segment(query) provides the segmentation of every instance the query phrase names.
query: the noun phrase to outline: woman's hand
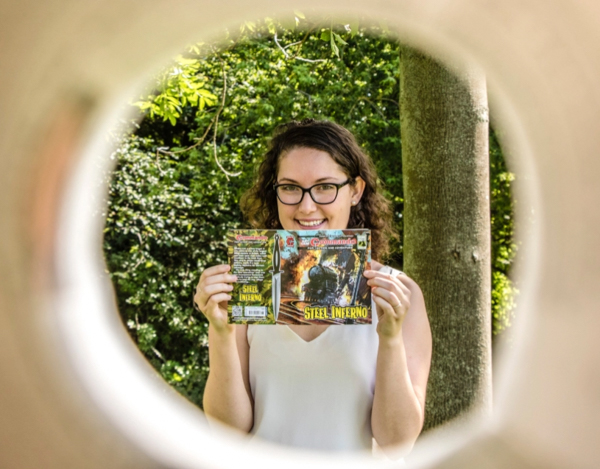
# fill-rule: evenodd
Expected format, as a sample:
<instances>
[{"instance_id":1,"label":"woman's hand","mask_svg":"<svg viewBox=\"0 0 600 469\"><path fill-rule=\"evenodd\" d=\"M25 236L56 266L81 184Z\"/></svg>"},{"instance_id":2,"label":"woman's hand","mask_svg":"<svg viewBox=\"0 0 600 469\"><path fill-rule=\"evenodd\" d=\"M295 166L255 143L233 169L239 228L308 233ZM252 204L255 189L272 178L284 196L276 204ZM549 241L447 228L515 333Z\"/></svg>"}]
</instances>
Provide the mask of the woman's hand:
<instances>
[{"instance_id":1,"label":"woman's hand","mask_svg":"<svg viewBox=\"0 0 600 469\"><path fill-rule=\"evenodd\" d=\"M411 292L407 285L402 280L402 275L398 276L387 274L374 270L368 270L363 273L368 280L367 284L372 287L372 296L377 306L378 321L377 330L380 338L394 339L400 337L403 323L410 306Z\"/></svg>"},{"instance_id":2,"label":"woman's hand","mask_svg":"<svg viewBox=\"0 0 600 469\"><path fill-rule=\"evenodd\" d=\"M206 317L213 328L219 333L228 332L232 333L235 329L233 324L227 324L227 309L228 301L232 299L230 293L233 289L233 282L237 281L237 276L227 273L231 270L229 265L224 264L211 267L205 270L201 275L194 298L194 302L200 310Z\"/></svg>"}]
</instances>

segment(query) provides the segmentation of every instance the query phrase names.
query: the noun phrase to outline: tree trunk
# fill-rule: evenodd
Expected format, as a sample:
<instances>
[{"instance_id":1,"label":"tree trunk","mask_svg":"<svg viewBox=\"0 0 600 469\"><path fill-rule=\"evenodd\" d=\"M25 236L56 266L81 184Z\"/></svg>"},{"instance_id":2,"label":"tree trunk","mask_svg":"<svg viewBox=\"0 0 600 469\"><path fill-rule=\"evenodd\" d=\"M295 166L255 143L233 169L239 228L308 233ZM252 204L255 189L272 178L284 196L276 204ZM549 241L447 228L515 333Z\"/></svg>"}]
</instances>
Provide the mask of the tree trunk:
<instances>
[{"instance_id":1,"label":"tree trunk","mask_svg":"<svg viewBox=\"0 0 600 469\"><path fill-rule=\"evenodd\" d=\"M470 410L488 412L491 407L491 287L489 190L488 119L486 84L482 73L463 70L450 72L447 68L411 49L402 48L400 61L401 91L400 99L404 201L404 269L420 286L424 294L433 336L433 358L427 393L425 430L438 426Z\"/></svg>"}]
</instances>

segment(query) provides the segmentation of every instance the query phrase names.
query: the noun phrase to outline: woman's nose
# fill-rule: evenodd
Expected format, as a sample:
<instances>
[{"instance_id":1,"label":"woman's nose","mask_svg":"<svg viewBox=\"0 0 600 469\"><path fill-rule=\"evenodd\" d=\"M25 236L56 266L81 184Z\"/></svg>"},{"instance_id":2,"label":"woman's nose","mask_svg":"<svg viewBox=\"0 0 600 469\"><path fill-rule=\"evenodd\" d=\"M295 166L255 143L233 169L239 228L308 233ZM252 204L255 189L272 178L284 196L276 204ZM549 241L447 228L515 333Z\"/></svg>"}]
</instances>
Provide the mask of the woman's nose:
<instances>
[{"instance_id":1,"label":"woman's nose","mask_svg":"<svg viewBox=\"0 0 600 469\"><path fill-rule=\"evenodd\" d=\"M299 205L299 210L304 213L310 213L316 210L317 206L310 195L310 193L306 192L303 197Z\"/></svg>"}]
</instances>

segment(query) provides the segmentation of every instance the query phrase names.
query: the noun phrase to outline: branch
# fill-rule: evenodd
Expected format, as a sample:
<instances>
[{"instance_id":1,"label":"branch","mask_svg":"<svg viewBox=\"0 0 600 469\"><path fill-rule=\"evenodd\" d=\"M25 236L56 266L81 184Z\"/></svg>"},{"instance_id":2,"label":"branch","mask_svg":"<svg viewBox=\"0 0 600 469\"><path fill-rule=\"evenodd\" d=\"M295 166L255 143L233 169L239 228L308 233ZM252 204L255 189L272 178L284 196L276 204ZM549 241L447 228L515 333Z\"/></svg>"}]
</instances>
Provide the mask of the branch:
<instances>
[{"instance_id":1,"label":"branch","mask_svg":"<svg viewBox=\"0 0 600 469\"><path fill-rule=\"evenodd\" d=\"M214 123L214 117L202 137L196 141L196 143L190 146L180 150L174 151L168 151L163 148L167 147L157 147L157 155L158 157L158 152L172 156L176 154L186 152L202 144L208 133L212 127Z\"/></svg>"},{"instance_id":2,"label":"branch","mask_svg":"<svg viewBox=\"0 0 600 469\"><path fill-rule=\"evenodd\" d=\"M323 62L327 62L327 59L315 59L313 60L300 57L295 57L296 60L312 63Z\"/></svg>"},{"instance_id":3,"label":"branch","mask_svg":"<svg viewBox=\"0 0 600 469\"><path fill-rule=\"evenodd\" d=\"M159 152L165 154L172 156L176 154L186 152L202 144L206 138L212 127L213 129L213 155L216 163L223 172L228 180L230 176L233 177L239 176L242 172L233 173L228 171L223 167L218 158L217 144L216 140L218 132L218 123L219 117L225 105L227 89L227 78L225 68L225 63L222 64L223 80L223 88L220 106L211 122L208 126L203 135L195 144L180 150L174 151L168 151L161 147L157 148L157 158ZM159 165L159 170L162 175L162 171Z\"/></svg>"},{"instance_id":4,"label":"branch","mask_svg":"<svg viewBox=\"0 0 600 469\"><path fill-rule=\"evenodd\" d=\"M381 117L385 120L387 120L385 116L373 101L368 98L364 96L358 98L351 108L347 115L347 118L349 118L352 112L356 106L360 101L365 101L369 103Z\"/></svg>"},{"instance_id":5,"label":"branch","mask_svg":"<svg viewBox=\"0 0 600 469\"><path fill-rule=\"evenodd\" d=\"M317 25L314 26L308 30L302 39L299 43L300 45L296 51L296 52L293 57L294 58L296 58L301 50L303 45L312 31L315 29L316 29ZM299 42L295 43L293 44L299 44L297 43Z\"/></svg>"},{"instance_id":6,"label":"branch","mask_svg":"<svg viewBox=\"0 0 600 469\"><path fill-rule=\"evenodd\" d=\"M156 164L159 171L159 173L162 177L165 174L160 165L158 155L159 152L163 152L164 151L163 147L158 147L156 151Z\"/></svg>"},{"instance_id":7,"label":"branch","mask_svg":"<svg viewBox=\"0 0 600 469\"><path fill-rule=\"evenodd\" d=\"M215 116L214 121L213 146L213 151L215 162L225 175L228 181L230 176L233 177L239 176L242 172L232 173L227 171L221 164L218 158L217 144L216 140L218 131L218 120L221 113L224 107L226 98L227 86L227 79L224 62L222 63L223 83L223 87L221 104Z\"/></svg>"},{"instance_id":8,"label":"branch","mask_svg":"<svg viewBox=\"0 0 600 469\"><path fill-rule=\"evenodd\" d=\"M289 44L288 45L284 47L284 49L288 49L288 48L293 46L296 45L300 44L304 41L300 40L302 41L299 41Z\"/></svg>"},{"instance_id":9,"label":"branch","mask_svg":"<svg viewBox=\"0 0 600 469\"><path fill-rule=\"evenodd\" d=\"M289 57L289 56L286 50L282 47L278 41L277 37L277 33L275 31L274 36L274 41L279 49L281 50L287 60Z\"/></svg>"},{"instance_id":10,"label":"branch","mask_svg":"<svg viewBox=\"0 0 600 469\"><path fill-rule=\"evenodd\" d=\"M304 95L308 98L309 104L309 106L313 107L312 106L312 96L308 93L305 92L301 90L297 90L299 93Z\"/></svg>"},{"instance_id":11,"label":"branch","mask_svg":"<svg viewBox=\"0 0 600 469\"><path fill-rule=\"evenodd\" d=\"M156 356L164 362L165 362L165 360L161 353L153 346L151 346L151 349Z\"/></svg>"},{"instance_id":12,"label":"branch","mask_svg":"<svg viewBox=\"0 0 600 469\"><path fill-rule=\"evenodd\" d=\"M309 34L314 28L308 31L302 40L298 42L290 44L284 48L280 44L277 37L277 33L274 33L274 41L279 49L281 50L287 60L290 59L294 59L305 62L311 63L324 62L328 61L325 59L308 59L301 57L296 56L301 49L303 44L306 40ZM299 44L301 44L296 53L291 58L285 49L289 48L288 47Z\"/></svg>"},{"instance_id":13,"label":"branch","mask_svg":"<svg viewBox=\"0 0 600 469\"><path fill-rule=\"evenodd\" d=\"M398 107L399 107L399 102L390 98L381 98L382 101L389 101L393 103Z\"/></svg>"},{"instance_id":14,"label":"branch","mask_svg":"<svg viewBox=\"0 0 600 469\"><path fill-rule=\"evenodd\" d=\"M369 103L381 117L385 120L386 118L385 116L373 101L366 97L363 97L363 99Z\"/></svg>"}]
</instances>

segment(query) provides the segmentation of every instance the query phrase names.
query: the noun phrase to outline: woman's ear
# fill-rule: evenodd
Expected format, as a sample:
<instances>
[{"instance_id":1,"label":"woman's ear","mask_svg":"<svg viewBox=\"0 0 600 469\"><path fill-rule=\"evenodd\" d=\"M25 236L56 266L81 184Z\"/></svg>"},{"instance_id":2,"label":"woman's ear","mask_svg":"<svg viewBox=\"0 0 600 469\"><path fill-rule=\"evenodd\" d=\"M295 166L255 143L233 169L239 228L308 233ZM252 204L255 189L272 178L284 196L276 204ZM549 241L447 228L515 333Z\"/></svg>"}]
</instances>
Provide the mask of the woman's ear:
<instances>
[{"instance_id":1,"label":"woman's ear","mask_svg":"<svg viewBox=\"0 0 600 469\"><path fill-rule=\"evenodd\" d=\"M359 176L355 178L354 184L351 185L352 205L357 205L361 198L366 184L364 180Z\"/></svg>"}]
</instances>

